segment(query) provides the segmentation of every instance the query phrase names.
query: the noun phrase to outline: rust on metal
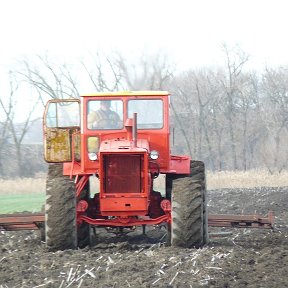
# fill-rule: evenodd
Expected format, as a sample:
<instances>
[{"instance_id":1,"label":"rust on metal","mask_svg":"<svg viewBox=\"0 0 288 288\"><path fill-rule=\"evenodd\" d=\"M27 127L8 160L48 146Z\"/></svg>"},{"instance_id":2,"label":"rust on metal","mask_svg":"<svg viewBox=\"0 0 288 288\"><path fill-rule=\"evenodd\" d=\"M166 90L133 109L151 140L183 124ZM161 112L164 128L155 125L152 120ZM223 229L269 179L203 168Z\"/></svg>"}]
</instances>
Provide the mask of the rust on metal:
<instances>
[{"instance_id":1,"label":"rust on metal","mask_svg":"<svg viewBox=\"0 0 288 288\"><path fill-rule=\"evenodd\" d=\"M221 227L244 228L259 228L272 229L274 225L274 215L272 211L269 211L267 218L259 215L208 215L208 226L213 227ZM45 217L44 213L18 214L0 215L0 230L12 231L23 230L35 230L40 229L41 225L42 227L45 221Z\"/></svg>"},{"instance_id":2,"label":"rust on metal","mask_svg":"<svg viewBox=\"0 0 288 288\"><path fill-rule=\"evenodd\" d=\"M16 214L0 215L0 230L12 231L25 230L36 230L40 229L41 225L43 225L45 221L45 217L44 213L30 214L27 213L23 214Z\"/></svg>"},{"instance_id":3,"label":"rust on metal","mask_svg":"<svg viewBox=\"0 0 288 288\"><path fill-rule=\"evenodd\" d=\"M275 220L274 219L274 215L272 211L269 211L267 217L263 217L259 215L209 215L208 220L208 226L217 227L225 227L246 228L263 228L272 229L274 225Z\"/></svg>"}]
</instances>

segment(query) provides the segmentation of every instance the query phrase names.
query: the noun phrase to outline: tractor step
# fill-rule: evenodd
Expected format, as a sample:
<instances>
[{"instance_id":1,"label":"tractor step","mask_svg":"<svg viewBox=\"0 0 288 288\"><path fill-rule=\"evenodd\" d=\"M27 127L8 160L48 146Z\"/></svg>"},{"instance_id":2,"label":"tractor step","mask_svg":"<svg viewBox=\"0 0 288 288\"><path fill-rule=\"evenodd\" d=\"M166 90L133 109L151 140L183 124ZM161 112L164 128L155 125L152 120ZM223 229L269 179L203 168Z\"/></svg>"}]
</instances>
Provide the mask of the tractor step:
<instances>
[{"instance_id":1,"label":"tractor step","mask_svg":"<svg viewBox=\"0 0 288 288\"><path fill-rule=\"evenodd\" d=\"M270 210L266 218L259 215L218 215L216 214L208 216L208 226L213 227L222 227L245 228L257 228L272 229L274 225L274 214ZM35 230L39 229L43 226L45 221L45 217L44 213L18 214L12 214L0 215L0 230L8 231L29 230Z\"/></svg>"}]
</instances>

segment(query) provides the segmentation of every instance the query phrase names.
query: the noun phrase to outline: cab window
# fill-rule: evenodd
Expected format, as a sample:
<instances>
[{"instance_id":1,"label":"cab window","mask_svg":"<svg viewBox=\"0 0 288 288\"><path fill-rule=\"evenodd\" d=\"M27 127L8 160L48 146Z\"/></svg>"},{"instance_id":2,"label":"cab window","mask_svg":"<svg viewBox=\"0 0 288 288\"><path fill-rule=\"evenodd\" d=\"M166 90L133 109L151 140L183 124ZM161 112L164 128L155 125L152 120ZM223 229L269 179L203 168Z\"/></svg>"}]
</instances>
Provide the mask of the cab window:
<instances>
[{"instance_id":1,"label":"cab window","mask_svg":"<svg viewBox=\"0 0 288 288\"><path fill-rule=\"evenodd\" d=\"M133 118L133 113L137 113L137 128L140 129L159 129L163 128L163 101L159 99L137 99L133 100L129 100L128 103L128 116L129 118Z\"/></svg>"},{"instance_id":2,"label":"cab window","mask_svg":"<svg viewBox=\"0 0 288 288\"><path fill-rule=\"evenodd\" d=\"M71 127L80 126L80 111L79 102L77 101L70 102L68 101L63 101L59 102L50 102L46 113L45 121L46 126L51 128L55 127Z\"/></svg>"},{"instance_id":3,"label":"cab window","mask_svg":"<svg viewBox=\"0 0 288 288\"><path fill-rule=\"evenodd\" d=\"M118 129L123 129L123 104L122 100L91 100L88 102L87 125L88 129L95 130Z\"/></svg>"}]
</instances>

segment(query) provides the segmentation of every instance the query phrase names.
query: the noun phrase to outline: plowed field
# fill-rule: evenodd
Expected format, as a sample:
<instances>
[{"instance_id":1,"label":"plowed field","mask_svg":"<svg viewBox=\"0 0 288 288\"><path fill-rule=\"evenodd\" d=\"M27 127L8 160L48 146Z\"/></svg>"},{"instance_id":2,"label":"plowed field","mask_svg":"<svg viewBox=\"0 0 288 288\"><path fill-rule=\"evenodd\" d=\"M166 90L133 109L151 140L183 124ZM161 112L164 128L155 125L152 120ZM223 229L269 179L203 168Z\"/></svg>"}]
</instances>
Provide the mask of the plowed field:
<instances>
[{"instance_id":1,"label":"plowed field","mask_svg":"<svg viewBox=\"0 0 288 288\"><path fill-rule=\"evenodd\" d=\"M125 287L268 287L288 287L288 188L263 188L249 189L227 189L208 191L209 207L209 214L248 214L255 213L265 215L270 209L274 211L276 218L275 231L255 229L210 229L211 232L229 232L220 238L211 238L210 244L201 249L178 249L165 246L163 238L166 231L163 227L151 227L145 236L141 234L141 230L120 237L100 230L93 238L93 247L75 251L71 250L55 252L47 251L37 232L28 231L22 232L0 232L0 287Z\"/></svg>"}]
</instances>

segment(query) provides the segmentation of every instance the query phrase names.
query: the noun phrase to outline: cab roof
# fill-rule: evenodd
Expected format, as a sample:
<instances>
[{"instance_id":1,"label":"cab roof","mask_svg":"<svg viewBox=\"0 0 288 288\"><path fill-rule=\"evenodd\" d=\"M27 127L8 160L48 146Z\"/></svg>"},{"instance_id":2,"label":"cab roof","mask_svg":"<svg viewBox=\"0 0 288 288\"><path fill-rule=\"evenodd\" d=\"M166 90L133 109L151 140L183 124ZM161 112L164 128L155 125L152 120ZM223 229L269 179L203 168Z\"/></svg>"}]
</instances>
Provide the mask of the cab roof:
<instances>
[{"instance_id":1,"label":"cab roof","mask_svg":"<svg viewBox=\"0 0 288 288\"><path fill-rule=\"evenodd\" d=\"M118 96L156 96L168 96L169 94L169 92L165 91L123 91L121 92L98 92L93 94L89 94L81 95L81 97L101 97L105 96L109 97L109 96L113 97Z\"/></svg>"}]
</instances>

